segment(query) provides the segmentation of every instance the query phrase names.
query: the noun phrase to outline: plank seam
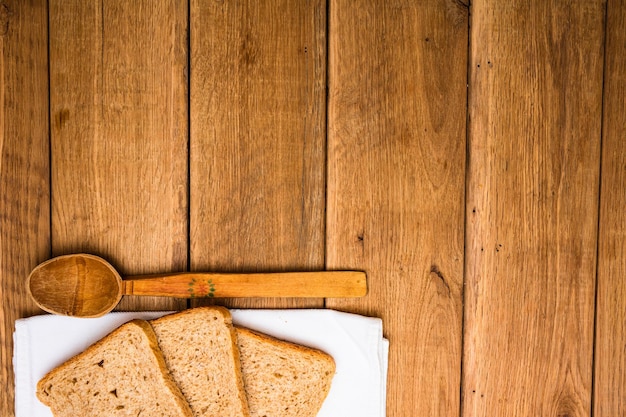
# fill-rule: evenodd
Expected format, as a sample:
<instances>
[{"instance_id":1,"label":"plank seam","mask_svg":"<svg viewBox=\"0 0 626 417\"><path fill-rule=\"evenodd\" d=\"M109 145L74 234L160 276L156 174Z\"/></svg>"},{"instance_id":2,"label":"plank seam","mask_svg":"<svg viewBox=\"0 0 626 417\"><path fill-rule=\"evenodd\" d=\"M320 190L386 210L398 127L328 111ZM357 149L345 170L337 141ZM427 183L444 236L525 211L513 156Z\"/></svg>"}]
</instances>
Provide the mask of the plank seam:
<instances>
[{"instance_id":1,"label":"plank seam","mask_svg":"<svg viewBox=\"0 0 626 417\"><path fill-rule=\"evenodd\" d=\"M601 218L602 214L601 210L602 206L602 172L603 142L605 122L605 100L607 69L607 63L608 21L608 7L609 0L605 1L604 17L603 38L603 52L602 91L600 117L601 121L600 128L599 147L598 178L597 226L596 227L596 254L594 298L594 311L592 344L591 371L590 408L590 417L595 415L595 406L596 358L598 315L598 303L600 247Z\"/></svg>"},{"instance_id":2,"label":"plank seam","mask_svg":"<svg viewBox=\"0 0 626 417\"><path fill-rule=\"evenodd\" d=\"M326 15L325 24L325 61L324 100L325 104L324 119L324 146L325 152L324 159L325 167L324 186L324 220L323 224L324 228L323 237L323 261L324 269L328 268L327 256L328 248L328 182L330 170L329 163L329 104L330 74L330 55L331 19L331 0L326 0L325 5L325 11ZM322 308L327 309L327 298L323 298Z\"/></svg>"},{"instance_id":3,"label":"plank seam","mask_svg":"<svg viewBox=\"0 0 626 417\"><path fill-rule=\"evenodd\" d=\"M187 160L187 193L186 200L187 208L186 212L187 216L187 225L186 238L187 236L186 267L187 272L191 270L191 194L192 190L191 183L191 146L192 142L191 135L191 52L191 32L192 28L191 15L191 0L187 0L187 19L186 35L187 57L186 79L187 87ZM186 299L186 308L188 309L192 307L191 299Z\"/></svg>"},{"instance_id":4,"label":"plank seam","mask_svg":"<svg viewBox=\"0 0 626 417\"><path fill-rule=\"evenodd\" d=\"M50 29L51 23L50 6L49 2L46 2L47 24L47 53L48 89L47 93L48 115L48 191L49 195L48 214L48 228L49 232L48 241L49 245L48 250L48 258L52 258L53 239L52 216L53 206L52 202L53 198L52 179L52 165L53 161L52 154L52 127L53 119L51 97L52 90L51 83L51 44Z\"/></svg>"},{"instance_id":5,"label":"plank seam","mask_svg":"<svg viewBox=\"0 0 626 417\"><path fill-rule=\"evenodd\" d=\"M465 317L467 270L468 230L467 213L468 209L467 205L468 203L470 167L470 103L470 85L472 62L471 48L472 40L471 23L472 15L471 10L472 6L468 0L467 9L468 16L467 23L467 56L466 79L466 114L465 137L465 179L464 210L463 226L464 224L463 251L462 296L461 336L461 355L459 369L459 417L463 417L464 387L465 338L465 326L466 322Z\"/></svg>"}]
</instances>

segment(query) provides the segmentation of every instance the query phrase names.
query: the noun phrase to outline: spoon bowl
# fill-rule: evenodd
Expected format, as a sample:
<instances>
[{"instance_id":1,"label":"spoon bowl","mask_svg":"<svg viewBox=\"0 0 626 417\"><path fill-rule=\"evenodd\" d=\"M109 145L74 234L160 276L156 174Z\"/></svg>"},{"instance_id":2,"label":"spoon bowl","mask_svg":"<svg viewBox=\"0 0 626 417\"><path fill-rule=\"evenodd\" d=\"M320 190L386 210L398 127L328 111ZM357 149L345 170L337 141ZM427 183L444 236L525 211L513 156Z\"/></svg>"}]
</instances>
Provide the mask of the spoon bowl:
<instances>
[{"instance_id":1,"label":"spoon bowl","mask_svg":"<svg viewBox=\"0 0 626 417\"><path fill-rule=\"evenodd\" d=\"M32 271L27 280L27 289L29 294L40 308L50 313L78 317L99 317L113 310L123 295L138 295L184 298L265 297L361 297L367 294L366 274L359 271L329 271L262 273L207 273L203 272L144 275L122 278L112 265L102 258L88 254L73 254L53 258L40 264Z\"/></svg>"},{"instance_id":2,"label":"spoon bowl","mask_svg":"<svg viewBox=\"0 0 626 417\"><path fill-rule=\"evenodd\" d=\"M123 292L123 285L121 276L107 261L97 256L86 254L75 254L56 257L44 262L36 267L28 277L27 286L29 293L39 307L45 311L52 313L70 316L89 317L98 317L111 311L120 302Z\"/></svg>"}]
</instances>

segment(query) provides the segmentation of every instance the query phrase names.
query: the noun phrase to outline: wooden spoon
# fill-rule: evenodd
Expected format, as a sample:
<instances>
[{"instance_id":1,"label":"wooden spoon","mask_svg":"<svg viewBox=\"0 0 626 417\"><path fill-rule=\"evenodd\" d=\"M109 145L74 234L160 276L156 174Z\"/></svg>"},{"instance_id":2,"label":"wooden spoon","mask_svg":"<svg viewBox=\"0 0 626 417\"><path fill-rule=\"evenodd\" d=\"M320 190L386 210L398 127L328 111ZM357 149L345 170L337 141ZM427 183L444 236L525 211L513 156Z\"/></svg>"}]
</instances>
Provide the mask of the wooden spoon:
<instances>
[{"instance_id":1,"label":"wooden spoon","mask_svg":"<svg viewBox=\"0 0 626 417\"><path fill-rule=\"evenodd\" d=\"M350 271L292 272L278 273L179 273L156 275L146 275L127 277L123 280L117 271L102 258L87 254L74 254L53 258L37 266L28 277L27 286L29 293L39 307L48 312L62 315L84 317L99 317L111 311L118 303L123 295L165 296L181 298L210 297L359 297L367 293L366 277L364 272Z\"/></svg>"}]
</instances>

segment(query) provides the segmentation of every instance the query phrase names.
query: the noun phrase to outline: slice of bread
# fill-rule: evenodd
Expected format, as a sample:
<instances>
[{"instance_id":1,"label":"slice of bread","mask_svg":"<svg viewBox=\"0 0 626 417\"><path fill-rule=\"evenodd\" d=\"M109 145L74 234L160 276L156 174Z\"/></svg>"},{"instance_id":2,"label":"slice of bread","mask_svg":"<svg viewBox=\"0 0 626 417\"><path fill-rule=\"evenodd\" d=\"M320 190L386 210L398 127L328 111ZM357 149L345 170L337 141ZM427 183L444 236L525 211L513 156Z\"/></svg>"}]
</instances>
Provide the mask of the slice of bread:
<instances>
[{"instance_id":1,"label":"slice of bread","mask_svg":"<svg viewBox=\"0 0 626 417\"><path fill-rule=\"evenodd\" d=\"M150 322L154 329L167 365L196 417L250 417L244 388L235 332L229 311L222 307L199 307L165 316Z\"/></svg>"},{"instance_id":2,"label":"slice of bread","mask_svg":"<svg viewBox=\"0 0 626 417\"><path fill-rule=\"evenodd\" d=\"M335 371L335 363L332 357L321 351L281 341L245 328L236 328L244 381L251 417L313 417L317 414L328 394Z\"/></svg>"},{"instance_id":3,"label":"slice of bread","mask_svg":"<svg viewBox=\"0 0 626 417\"><path fill-rule=\"evenodd\" d=\"M140 320L133 320L121 326L76 356L51 371L38 382L36 394L40 401L50 407L54 417L132 416L191 417L192 413L181 392L173 380L166 367L164 359L157 345L157 340L152 328L147 322Z\"/></svg>"}]
</instances>

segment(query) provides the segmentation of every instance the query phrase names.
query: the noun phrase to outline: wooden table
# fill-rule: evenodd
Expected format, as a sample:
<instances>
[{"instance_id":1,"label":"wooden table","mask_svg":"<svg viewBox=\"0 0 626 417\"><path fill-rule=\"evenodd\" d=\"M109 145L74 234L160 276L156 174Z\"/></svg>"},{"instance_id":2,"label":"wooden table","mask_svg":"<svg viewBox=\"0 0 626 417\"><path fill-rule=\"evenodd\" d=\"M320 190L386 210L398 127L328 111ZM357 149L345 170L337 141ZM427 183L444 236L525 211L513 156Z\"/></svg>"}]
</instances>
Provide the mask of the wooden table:
<instances>
[{"instance_id":1,"label":"wooden table","mask_svg":"<svg viewBox=\"0 0 626 417\"><path fill-rule=\"evenodd\" d=\"M191 270L254 271L358 269L367 271L371 293L362 299L273 299L215 300L222 305L252 308L330 308L381 317L391 344L387 416L585 416L612 417L626 414L626 0L557 1L436 0L414 1L281 0L255 1L4 0L0 5L0 298L0 386L1 415L13 416L12 333L16 319L41 313L28 298L23 284L32 267L51 256L82 251L104 256L125 274ZM183 309L200 303L165 299L126 298L119 309Z\"/></svg>"}]
</instances>

